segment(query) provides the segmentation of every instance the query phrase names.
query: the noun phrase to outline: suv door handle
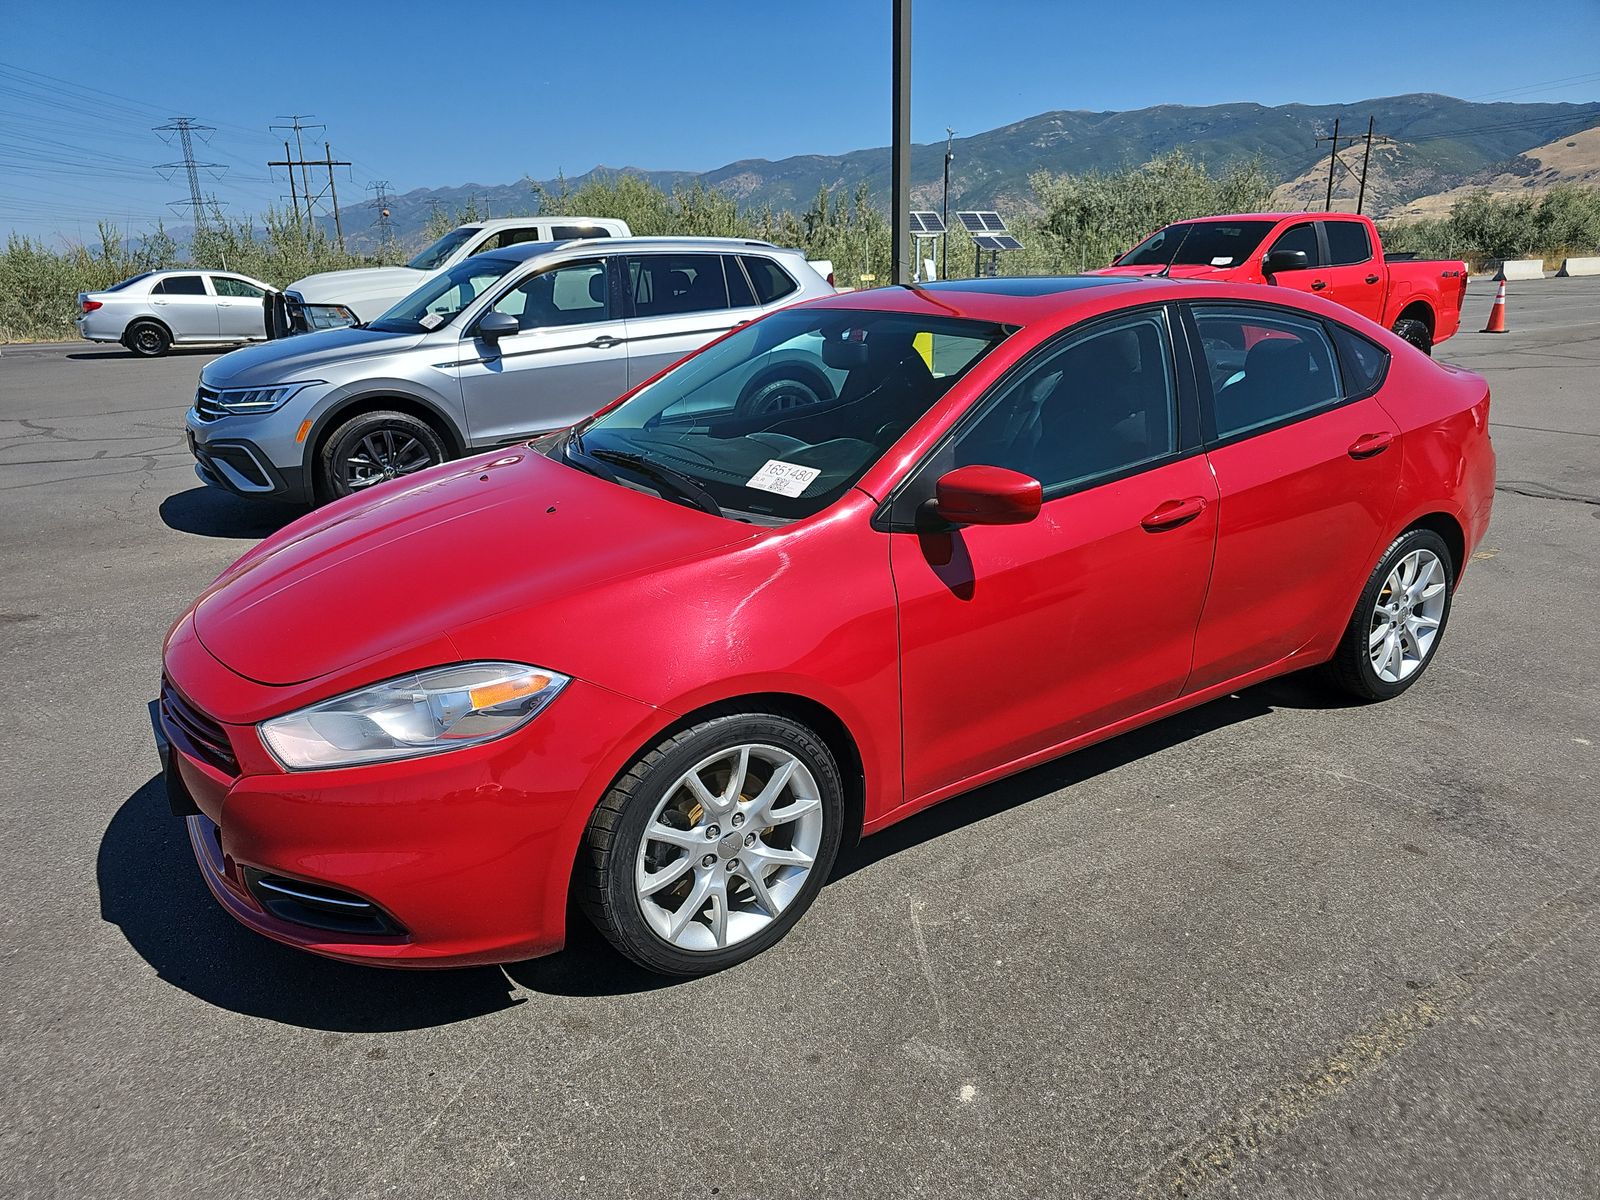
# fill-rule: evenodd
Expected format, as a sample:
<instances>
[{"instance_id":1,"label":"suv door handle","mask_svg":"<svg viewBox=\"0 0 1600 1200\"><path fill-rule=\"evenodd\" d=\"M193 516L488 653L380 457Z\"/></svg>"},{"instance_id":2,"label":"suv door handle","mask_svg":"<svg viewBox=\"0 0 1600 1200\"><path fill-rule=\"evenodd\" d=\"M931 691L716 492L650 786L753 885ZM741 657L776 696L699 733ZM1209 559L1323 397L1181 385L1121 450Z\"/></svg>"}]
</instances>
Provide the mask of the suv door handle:
<instances>
[{"instance_id":1,"label":"suv door handle","mask_svg":"<svg viewBox=\"0 0 1600 1200\"><path fill-rule=\"evenodd\" d=\"M1326 281L1319 279L1312 281L1311 288L1317 291L1323 290L1327 286Z\"/></svg>"},{"instance_id":2,"label":"suv door handle","mask_svg":"<svg viewBox=\"0 0 1600 1200\"><path fill-rule=\"evenodd\" d=\"M1358 438L1348 449L1347 453L1352 459L1363 459L1373 457L1389 448L1395 438L1391 432L1384 432L1365 434Z\"/></svg>"},{"instance_id":3,"label":"suv door handle","mask_svg":"<svg viewBox=\"0 0 1600 1200\"><path fill-rule=\"evenodd\" d=\"M1164 502L1142 519L1141 526L1152 533L1176 528L1198 517L1206 506L1204 497L1192 496L1184 499L1172 499Z\"/></svg>"},{"instance_id":4,"label":"suv door handle","mask_svg":"<svg viewBox=\"0 0 1600 1200\"><path fill-rule=\"evenodd\" d=\"M1371 274L1365 277L1365 283L1369 284L1377 284L1380 280L1380 276L1375 274Z\"/></svg>"},{"instance_id":5,"label":"suv door handle","mask_svg":"<svg viewBox=\"0 0 1600 1200\"><path fill-rule=\"evenodd\" d=\"M595 348L609 348L622 343L620 339L608 335L603 335L591 341L588 345Z\"/></svg>"}]
</instances>

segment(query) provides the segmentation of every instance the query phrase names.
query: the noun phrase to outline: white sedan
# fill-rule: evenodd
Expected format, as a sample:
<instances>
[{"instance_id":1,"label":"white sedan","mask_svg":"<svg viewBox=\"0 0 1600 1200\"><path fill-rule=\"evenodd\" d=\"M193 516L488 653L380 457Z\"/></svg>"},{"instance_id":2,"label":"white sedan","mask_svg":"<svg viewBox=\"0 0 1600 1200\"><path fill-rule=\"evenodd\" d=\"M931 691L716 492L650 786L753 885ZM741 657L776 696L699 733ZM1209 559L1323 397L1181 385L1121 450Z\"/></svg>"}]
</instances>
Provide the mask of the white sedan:
<instances>
[{"instance_id":1,"label":"white sedan","mask_svg":"<svg viewBox=\"0 0 1600 1200\"><path fill-rule=\"evenodd\" d=\"M155 357L165 354L174 344L239 344L267 339L263 299L275 289L257 280L232 272L188 269L152 271L137 275L101 291L79 293L76 323L81 337L90 341L120 343L139 356Z\"/></svg>"}]
</instances>

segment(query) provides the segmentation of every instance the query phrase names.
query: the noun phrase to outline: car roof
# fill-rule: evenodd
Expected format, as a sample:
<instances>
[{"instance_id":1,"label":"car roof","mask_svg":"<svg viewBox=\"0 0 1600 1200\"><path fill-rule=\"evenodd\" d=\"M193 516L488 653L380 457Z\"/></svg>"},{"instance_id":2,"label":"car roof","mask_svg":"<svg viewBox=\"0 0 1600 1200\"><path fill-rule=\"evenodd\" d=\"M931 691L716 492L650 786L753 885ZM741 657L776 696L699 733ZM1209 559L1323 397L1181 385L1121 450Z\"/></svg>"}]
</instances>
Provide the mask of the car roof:
<instances>
[{"instance_id":1,"label":"car roof","mask_svg":"<svg viewBox=\"0 0 1600 1200\"><path fill-rule=\"evenodd\" d=\"M1276 222L1293 219L1340 220L1359 220L1363 218L1357 214L1333 212L1283 211L1217 215L1188 218L1173 223L1197 223L1251 221L1267 221Z\"/></svg>"},{"instance_id":2,"label":"car roof","mask_svg":"<svg viewBox=\"0 0 1600 1200\"><path fill-rule=\"evenodd\" d=\"M581 247L587 252L621 253L630 250L679 251L711 251L723 253L758 252L793 254L799 252L778 247L773 244L750 239L707 237L613 237L601 239L577 239L520 243L513 246L482 252L486 256L521 262L564 248Z\"/></svg>"},{"instance_id":3,"label":"car roof","mask_svg":"<svg viewBox=\"0 0 1600 1200\"><path fill-rule=\"evenodd\" d=\"M483 230L493 230L511 227L524 227L530 224L561 222L582 226L587 225L598 227L620 223L619 219L584 216L565 217L544 215L531 216L492 218L463 222L463 226Z\"/></svg>"}]
</instances>

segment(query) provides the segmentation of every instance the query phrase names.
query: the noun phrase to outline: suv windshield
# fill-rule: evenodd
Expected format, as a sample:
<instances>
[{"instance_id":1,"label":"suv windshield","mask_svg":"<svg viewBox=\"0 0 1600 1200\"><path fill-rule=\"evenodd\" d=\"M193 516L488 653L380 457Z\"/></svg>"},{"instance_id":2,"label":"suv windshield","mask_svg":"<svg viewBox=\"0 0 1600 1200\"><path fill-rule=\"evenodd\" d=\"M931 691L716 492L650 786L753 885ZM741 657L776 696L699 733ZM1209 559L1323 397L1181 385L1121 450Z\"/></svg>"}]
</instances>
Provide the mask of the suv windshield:
<instances>
[{"instance_id":1,"label":"suv windshield","mask_svg":"<svg viewBox=\"0 0 1600 1200\"><path fill-rule=\"evenodd\" d=\"M1154 233L1118 260L1116 265L1201 265L1221 268L1239 265L1257 248L1274 223L1267 221L1243 221L1235 222L1208 221L1173 224Z\"/></svg>"},{"instance_id":2,"label":"suv windshield","mask_svg":"<svg viewBox=\"0 0 1600 1200\"><path fill-rule=\"evenodd\" d=\"M479 231L479 227L466 227L456 229L444 235L431 245L422 251L406 265L410 268L427 271L435 270L448 259L454 251Z\"/></svg>"},{"instance_id":3,"label":"suv windshield","mask_svg":"<svg viewBox=\"0 0 1600 1200\"><path fill-rule=\"evenodd\" d=\"M773 314L696 355L559 444L569 464L661 492L663 496L735 518L771 523L811 516L837 499L968 371L1008 335L1009 328L986 322L900 313L828 308L797 308Z\"/></svg>"},{"instance_id":4,"label":"suv windshield","mask_svg":"<svg viewBox=\"0 0 1600 1200\"><path fill-rule=\"evenodd\" d=\"M487 256L473 256L441 275L430 280L371 323L368 328L381 332L410 333L432 332L451 321L484 292L507 274L521 265L518 261Z\"/></svg>"}]
</instances>

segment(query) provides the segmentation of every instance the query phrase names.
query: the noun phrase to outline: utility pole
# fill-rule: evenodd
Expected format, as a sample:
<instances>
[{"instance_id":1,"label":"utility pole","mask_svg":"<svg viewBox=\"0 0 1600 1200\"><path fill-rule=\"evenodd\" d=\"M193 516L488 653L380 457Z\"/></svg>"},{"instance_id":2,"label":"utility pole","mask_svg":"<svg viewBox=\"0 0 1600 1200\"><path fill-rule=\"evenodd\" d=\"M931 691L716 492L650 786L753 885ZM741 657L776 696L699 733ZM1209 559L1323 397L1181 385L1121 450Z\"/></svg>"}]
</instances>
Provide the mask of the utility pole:
<instances>
[{"instance_id":1,"label":"utility pole","mask_svg":"<svg viewBox=\"0 0 1600 1200\"><path fill-rule=\"evenodd\" d=\"M1364 135L1339 135L1340 121L1336 118L1333 135L1316 139L1318 144L1325 142L1331 143L1328 183L1324 211L1330 211L1335 180L1336 168L1342 167L1348 176L1358 178L1358 194L1356 212L1361 213L1364 209L1364 200L1372 146L1392 144L1393 139L1375 135L1375 117L1369 115L1368 129ZM1340 157L1341 151L1362 142L1366 144L1359 174Z\"/></svg>"},{"instance_id":2,"label":"utility pole","mask_svg":"<svg viewBox=\"0 0 1600 1200\"><path fill-rule=\"evenodd\" d=\"M1331 203L1334 180L1335 166L1338 160L1338 149L1340 120L1336 117L1333 133L1331 138L1332 148L1330 155L1325 211L1331 211Z\"/></svg>"},{"instance_id":3,"label":"utility pole","mask_svg":"<svg viewBox=\"0 0 1600 1200\"><path fill-rule=\"evenodd\" d=\"M296 190L293 170L287 171L289 184L291 191L291 199L295 221L298 228L302 226L298 194ZM284 148L284 161L288 161L291 157L287 140L283 142Z\"/></svg>"},{"instance_id":4,"label":"utility pole","mask_svg":"<svg viewBox=\"0 0 1600 1200\"><path fill-rule=\"evenodd\" d=\"M1366 142L1362 164L1356 213L1361 214L1363 210L1368 168L1372 146L1375 117L1369 115L1369 125L1365 141Z\"/></svg>"},{"instance_id":5,"label":"utility pole","mask_svg":"<svg viewBox=\"0 0 1600 1200\"><path fill-rule=\"evenodd\" d=\"M940 278L948 279L948 265L949 183L950 165L953 159L953 128L947 126L947 144L943 164L943 193L942 220L946 230L942 236Z\"/></svg>"},{"instance_id":6,"label":"utility pole","mask_svg":"<svg viewBox=\"0 0 1600 1200\"><path fill-rule=\"evenodd\" d=\"M893 0L892 35L892 169L891 173L892 233L893 240L892 259L893 283L901 285L910 283L912 276L909 249L910 163L911 0Z\"/></svg>"},{"instance_id":7,"label":"utility pole","mask_svg":"<svg viewBox=\"0 0 1600 1200\"><path fill-rule=\"evenodd\" d=\"M335 164L331 156L331 144L325 141L325 156L324 163L327 168L329 181L328 185L332 206L338 244L341 253L345 252L345 245L340 212L337 197L333 168Z\"/></svg>"},{"instance_id":8,"label":"utility pole","mask_svg":"<svg viewBox=\"0 0 1600 1200\"><path fill-rule=\"evenodd\" d=\"M172 202L168 205L176 210L186 206L190 208L194 227L198 229L205 221L205 207L200 188L199 171L203 169L217 171L226 169L220 164L196 161L194 154L193 136L199 133L204 141L215 127L197 124L192 117L175 117L168 124L155 128L155 132L176 135L183 154L182 162L158 164L157 171L174 173L180 169L186 172L189 194L189 200ZM174 139L167 137L169 144Z\"/></svg>"},{"instance_id":9,"label":"utility pole","mask_svg":"<svg viewBox=\"0 0 1600 1200\"><path fill-rule=\"evenodd\" d=\"M293 133L296 147L295 159L300 160L301 172L301 195L306 198L306 220L308 227L314 225L314 214L311 199L312 194L307 169L310 164L306 163L303 146L303 133L309 130L326 128L321 124L303 124L304 120L316 114L295 114L287 116L280 115L277 119L281 121L289 121L289 125L270 125L269 130L281 132L288 131ZM292 164L290 168L292 186ZM290 157L286 150L285 159Z\"/></svg>"},{"instance_id":10,"label":"utility pole","mask_svg":"<svg viewBox=\"0 0 1600 1200\"><path fill-rule=\"evenodd\" d=\"M308 234L315 231L316 204L326 195L330 197L337 238L341 251L345 247L342 229L342 216L338 206L335 179L333 168L353 165L348 160L332 160L330 143L325 142L325 157L321 159L306 159L303 154L293 157L289 156L286 143L285 157L281 160L271 160L266 164L270 167L285 167L289 173L291 194L294 188L294 170L299 167L302 178L301 195L305 202L305 224ZM309 186L308 170L312 167L325 168L328 173L328 184L313 193Z\"/></svg>"}]
</instances>

